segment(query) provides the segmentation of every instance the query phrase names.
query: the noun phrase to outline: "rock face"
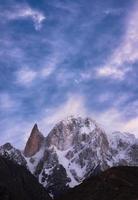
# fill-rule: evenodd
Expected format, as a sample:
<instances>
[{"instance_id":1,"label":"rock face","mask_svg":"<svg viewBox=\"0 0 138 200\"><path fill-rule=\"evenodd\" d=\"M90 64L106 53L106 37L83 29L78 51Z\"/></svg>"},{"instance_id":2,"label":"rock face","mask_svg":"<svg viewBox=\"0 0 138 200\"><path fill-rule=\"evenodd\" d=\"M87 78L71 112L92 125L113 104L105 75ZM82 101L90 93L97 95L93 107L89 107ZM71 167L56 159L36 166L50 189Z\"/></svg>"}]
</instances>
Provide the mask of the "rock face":
<instances>
[{"instance_id":1,"label":"rock face","mask_svg":"<svg viewBox=\"0 0 138 200\"><path fill-rule=\"evenodd\" d=\"M43 136L38 129L37 124L35 124L33 128L30 136L25 147L24 153L25 157L30 157L36 154L40 149L42 145L44 138Z\"/></svg>"},{"instance_id":2,"label":"rock face","mask_svg":"<svg viewBox=\"0 0 138 200\"><path fill-rule=\"evenodd\" d=\"M40 185L35 177L27 170L22 166L20 166L7 159L3 158L0 155L0 199L3 200L47 200L51 200L51 199L48 194L42 186L43 185Z\"/></svg>"},{"instance_id":3,"label":"rock face","mask_svg":"<svg viewBox=\"0 0 138 200\"><path fill-rule=\"evenodd\" d=\"M138 166L138 142L134 135L127 133L113 132L115 133L108 134L93 120L89 118L81 118L69 117L64 120L60 121L50 132L47 137L43 136L38 129L37 125L35 125L32 131L25 148L24 154L18 153L20 159L26 161L26 166L30 171L47 190L52 196L59 196L70 188L80 184L86 179L93 175L95 175L113 166ZM11 157L16 161L15 162L19 163L18 159L16 159L16 155ZM11 151L5 151L11 156Z\"/></svg>"}]
</instances>

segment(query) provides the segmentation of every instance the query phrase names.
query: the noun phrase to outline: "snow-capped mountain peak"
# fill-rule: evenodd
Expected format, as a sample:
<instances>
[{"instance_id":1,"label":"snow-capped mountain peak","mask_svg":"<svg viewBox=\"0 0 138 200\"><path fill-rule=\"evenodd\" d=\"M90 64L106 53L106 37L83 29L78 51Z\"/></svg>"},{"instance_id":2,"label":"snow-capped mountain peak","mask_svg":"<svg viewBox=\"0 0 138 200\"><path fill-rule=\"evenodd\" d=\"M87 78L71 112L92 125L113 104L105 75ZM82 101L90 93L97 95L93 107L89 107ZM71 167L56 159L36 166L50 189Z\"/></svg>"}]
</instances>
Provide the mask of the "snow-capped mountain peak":
<instances>
[{"instance_id":1,"label":"snow-capped mountain peak","mask_svg":"<svg viewBox=\"0 0 138 200\"><path fill-rule=\"evenodd\" d=\"M97 173L100 169L104 169L107 165L106 161L108 156L108 148L109 144L105 132L99 127L95 121L89 118L80 118L82 117L76 118L71 116L71 117L65 119L56 124L49 134L45 139L45 151L43 157L38 165L41 169L39 168L41 172L38 172L38 168L37 166L35 174L39 177L39 181L49 189L49 182L52 177L56 177L57 179L57 174L64 174L64 178L59 180L59 185L64 185L64 189L68 187L73 187L81 182L86 178L92 173ZM54 185L53 190L55 191ZM100 167L100 162L102 164Z\"/></svg>"},{"instance_id":2,"label":"snow-capped mountain peak","mask_svg":"<svg viewBox=\"0 0 138 200\"><path fill-rule=\"evenodd\" d=\"M20 153L21 158L26 161L26 165L30 172L36 176L41 184L53 195L56 196L69 188L79 184L88 177L113 166L124 165L131 165L138 166L138 143L136 139L132 134L126 133L115 132L110 134L107 134L96 121L90 118L85 118L70 116L57 123L54 127L50 132L47 137L44 137L39 130L37 125L35 124L25 147L24 154ZM4 151L18 163L16 154L20 152L11 146L7 145L0 148L0 154L5 155ZM14 151L14 154L10 153Z\"/></svg>"},{"instance_id":3,"label":"snow-capped mountain peak","mask_svg":"<svg viewBox=\"0 0 138 200\"><path fill-rule=\"evenodd\" d=\"M56 124L54 128L52 129L47 138L47 145L49 146L54 145L59 150L66 150L73 146L76 146L78 142L79 143L85 143L85 140L87 140L92 132L96 129L97 133L101 131L102 133L102 130L97 124L95 121L89 118L82 118L80 117L76 118L72 116L69 117L63 120Z\"/></svg>"}]
</instances>

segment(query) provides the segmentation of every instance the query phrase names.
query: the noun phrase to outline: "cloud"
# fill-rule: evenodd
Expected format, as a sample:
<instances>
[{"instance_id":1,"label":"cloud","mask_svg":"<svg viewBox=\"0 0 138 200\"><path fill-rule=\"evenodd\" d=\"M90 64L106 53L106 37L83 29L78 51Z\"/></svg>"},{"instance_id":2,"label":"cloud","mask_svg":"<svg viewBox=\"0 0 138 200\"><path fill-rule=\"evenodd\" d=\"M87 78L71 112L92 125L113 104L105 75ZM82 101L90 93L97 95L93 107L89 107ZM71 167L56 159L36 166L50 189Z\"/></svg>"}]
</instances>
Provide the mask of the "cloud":
<instances>
[{"instance_id":1,"label":"cloud","mask_svg":"<svg viewBox=\"0 0 138 200\"><path fill-rule=\"evenodd\" d=\"M34 122L24 120L19 117L12 116L12 118L10 120L6 119L2 119L0 122L0 126L2 131L1 134L0 146L8 142L10 142L13 146L22 150L23 149L28 138L32 128L34 124Z\"/></svg>"},{"instance_id":2,"label":"cloud","mask_svg":"<svg viewBox=\"0 0 138 200\"><path fill-rule=\"evenodd\" d=\"M0 96L0 109L3 110L8 110L13 109L14 105L15 107L15 102L12 98L8 93L1 93Z\"/></svg>"},{"instance_id":3,"label":"cloud","mask_svg":"<svg viewBox=\"0 0 138 200\"><path fill-rule=\"evenodd\" d=\"M115 132L113 131L129 132L136 135L138 138L138 124L137 117L132 117L128 119L125 116L125 112L122 112L115 107L112 107L103 112L93 111L86 106L85 99L82 95L76 94L70 94L65 102L58 107L53 108L48 110L46 110L45 114L46 115L39 119L38 123L43 133L48 134L52 127L58 122L66 118L71 115L75 116L76 117L80 116L83 117L90 117L97 121L104 130L108 133ZM103 98L107 99L110 94L109 94L101 99L103 100Z\"/></svg>"},{"instance_id":4,"label":"cloud","mask_svg":"<svg viewBox=\"0 0 138 200\"><path fill-rule=\"evenodd\" d=\"M105 92L105 93L100 94L98 98L97 98L100 103L105 103L103 102L109 101L113 98L113 94L109 92Z\"/></svg>"},{"instance_id":5,"label":"cloud","mask_svg":"<svg viewBox=\"0 0 138 200\"><path fill-rule=\"evenodd\" d=\"M56 75L56 79L57 83L61 86L59 87L64 87L68 86L69 83L78 83L76 77L75 78L75 73L71 71L64 69L61 68Z\"/></svg>"},{"instance_id":6,"label":"cloud","mask_svg":"<svg viewBox=\"0 0 138 200\"><path fill-rule=\"evenodd\" d=\"M37 76L37 72L29 68L22 68L16 72L16 83L17 83L24 86L30 86L36 78Z\"/></svg>"},{"instance_id":7,"label":"cloud","mask_svg":"<svg viewBox=\"0 0 138 200\"><path fill-rule=\"evenodd\" d=\"M116 108L113 107L103 112L96 112L91 114L92 117L104 128L107 133L110 133L115 131L128 132L134 134L137 138L138 136L138 118L136 117L134 117L130 119L125 119L124 113L123 113Z\"/></svg>"},{"instance_id":8,"label":"cloud","mask_svg":"<svg viewBox=\"0 0 138 200\"><path fill-rule=\"evenodd\" d=\"M64 102L58 106L54 106L50 109L43 109L43 115L42 112L40 116L36 116L32 119L28 121L27 121L21 117L17 117L16 115L13 115L12 119L9 120L8 118L4 119L0 122L0 125L4 131L3 132L4 135L2 137L1 144L6 142L8 141L15 145L18 147L23 148L32 128L34 123L38 122L40 129L45 135L48 134L51 129L55 124L61 120L62 120L71 115L78 116L85 116L86 114L86 109L84 104L85 104L84 100L82 96L78 94L70 94ZM3 104L5 99L8 99L8 100L2 108L6 107L7 108L13 106L9 100L9 96L7 98L6 94L3 98ZM35 120L34 118L36 118L36 122ZM6 128L5 126L6 123Z\"/></svg>"},{"instance_id":9,"label":"cloud","mask_svg":"<svg viewBox=\"0 0 138 200\"><path fill-rule=\"evenodd\" d=\"M55 124L61 120L66 119L67 117L72 115L76 117L80 116L83 117L90 117L97 121L104 130L108 133L115 132L113 131L129 132L135 134L138 138L138 122L137 124L138 118L134 117L130 119L125 119L124 115L121 111L114 107L111 108L103 112L93 111L86 106L85 99L82 95L78 94L69 94L64 102L58 106L53 106L52 108L46 109L43 108L43 112L39 116L35 116L34 118L27 121L21 118L22 117L13 116L11 120L6 119L5 121L1 121L0 124L3 130L3 134L2 138L1 143L2 144L8 141L12 143L14 145L19 148L23 148L28 138L32 128L35 122L36 123L37 122L41 132L46 136L51 130ZM103 97L103 99L106 98L107 97ZM6 123L6 128L5 126Z\"/></svg>"},{"instance_id":10,"label":"cloud","mask_svg":"<svg viewBox=\"0 0 138 200\"><path fill-rule=\"evenodd\" d=\"M54 74L54 72L59 64L62 60L63 58L61 59L60 55L57 55L56 49L54 53L53 51L53 54L51 54L50 58L49 58L45 61L44 62L42 69L40 71L40 75L42 78L46 78L49 77L53 72Z\"/></svg>"},{"instance_id":11,"label":"cloud","mask_svg":"<svg viewBox=\"0 0 138 200\"><path fill-rule=\"evenodd\" d=\"M44 111L43 115L35 117L32 119L27 121L21 117L18 117L14 115L13 116L10 120L7 118L0 121L0 127L1 127L3 131L3 135L1 137L1 142L0 140L1 145L8 141L9 142L10 142L14 145L19 148L24 148L24 146L28 138L32 128L35 122L36 123L37 122L40 129L45 136L50 132L53 126L58 122L66 118L71 115L76 116L82 116L82 117L86 115L86 111L84 103L84 100L82 96L75 94L70 94L67 98L67 100L63 102L64 103L58 106L59 107L56 106L50 109L43 109Z\"/></svg>"},{"instance_id":12,"label":"cloud","mask_svg":"<svg viewBox=\"0 0 138 200\"><path fill-rule=\"evenodd\" d=\"M53 107L52 109L46 110L45 116L39 120L39 124L44 133L50 131L50 130L55 124L61 120L62 120L68 117L68 116L72 116L72 115L77 117L78 116L82 116L82 117L86 116L87 111L86 110L85 103L83 97L80 95L74 94L70 94L65 102L58 107Z\"/></svg>"},{"instance_id":13,"label":"cloud","mask_svg":"<svg viewBox=\"0 0 138 200\"><path fill-rule=\"evenodd\" d=\"M124 79L124 77L126 73L127 72L131 69L129 68L122 68L114 66L110 66L109 68L109 66L105 66L105 67L100 68L95 71L97 71L97 75L100 77L108 77L116 79L120 79L120 80Z\"/></svg>"},{"instance_id":14,"label":"cloud","mask_svg":"<svg viewBox=\"0 0 138 200\"><path fill-rule=\"evenodd\" d=\"M42 26L43 21L47 18L39 11L33 9L29 7L25 7L27 8L21 9L13 16L15 19L22 18L31 18L33 20L34 24L36 30L40 30Z\"/></svg>"},{"instance_id":15,"label":"cloud","mask_svg":"<svg viewBox=\"0 0 138 200\"><path fill-rule=\"evenodd\" d=\"M43 68L41 71L41 76L45 78L48 77L55 71L55 67L51 67L50 66Z\"/></svg>"},{"instance_id":16,"label":"cloud","mask_svg":"<svg viewBox=\"0 0 138 200\"><path fill-rule=\"evenodd\" d=\"M138 62L138 28L137 24L138 18L138 14L137 10L138 8L138 4L136 3L133 8L131 13L128 16L125 21L125 33L122 39L122 41L120 45L115 50L111 56L107 61L103 67L102 65L99 69L95 70L97 71L97 76L102 77L107 77L115 79L124 79L126 73L132 69L132 64L134 64L137 60Z\"/></svg>"},{"instance_id":17,"label":"cloud","mask_svg":"<svg viewBox=\"0 0 138 200\"><path fill-rule=\"evenodd\" d=\"M42 81L42 79L46 79L51 75L53 74L56 68L55 65L49 65L46 67L42 67L42 68L37 70L33 70L33 69L28 67L24 67L20 69L15 72L16 78L16 83L23 86L28 87L28 86L32 86L33 83L37 80ZM50 64L52 64L51 62Z\"/></svg>"},{"instance_id":18,"label":"cloud","mask_svg":"<svg viewBox=\"0 0 138 200\"><path fill-rule=\"evenodd\" d=\"M123 129L126 131L130 130L129 131L130 133L134 133L138 138L138 117L137 117L133 119L132 119L125 124L124 125Z\"/></svg>"},{"instance_id":19,"label":"cloud","mask_svg":"<svg viewBox=\"0 0 138 200\"><path fill-rule=\"evenodd\" d=\"M0 9L0 23L2 25L0 55L2 63L1 67L3 87L8 90L12 89L13 95L2 100L0 109L6 110L4 117L5 121L2 130L11 139L4 139L15 142L18 137L18 143L23 145L27 138L34 123L38 121L38 125L44 134L48 133L55 123L69 115L91 116L100 123L106 125L108 131L123 130L136 133L136 127L133 120L136 122L134 115L136 109L136 105L132 109L132 102L128 107L128 103L133 97L120 100L127 89L128 80L123 89L121 84L114 80L112 83L101 79L97 81L97 77L106 77L118 80L123 80L128 72L131 70L131 64L136 61L137 55L136 47L137 45L137 28L134 24L137 22L136 10L128 16L125 22L125 32L121 42L106 62L98 69L98 63L102 63L106 52L102 49L109 49L111 42L115 43L113 34L116 27L111 27L108 31L108 24L105 25L106 19L111 18L108 22L113 19L113 26L115 17L110 15L118 15L121 10L107 9L107 4L102 2L94 4L94 7L88 6L90 2L86 4L75 2L51 2L45 5L52 7L49 11L49 22L39 34L34 33L33 30L18 32L19 27L17 22L32 22L36 30L40 30L46 19L45 13L48 7L43 8L44 12L29 6L28 4L22 3L19 5L8 6L8 9ZM7 111L12 110L16 105L18 99L23 104L14 112L7 116ZM130 88L132 93L137 89L135 88ZM117 16L120 22L123 16ZM130 114L130 119L123 119ZM86 106L84 97L88 98ZM70 90L71 95L66 96ZM86 16L83 11L88 11ZM50 26L54 22L56 26ZM81 91L81 95L76 93ZM97 65L96 74L94 73ZM13 21L15 23L7 23ZM133 124L135 128L132 130ZM113 86L117 83L117 86ZM102 95L98 94L105 93Z\"/></svg>"},{"instance_id":20,"label":"cloud","mask_svg":"<svg viewBox=\"0 0 138 200\"><path fill-rule=\"evenodd\" d=\"M2 15L1 13L0 16L5 20L9 20L9 21L13 20L30 19L33 21L35 29L38 30L40 30L42 26L42 24L46 18L44 14L42 12L32 8L27 4L22 4L20 5L16 5L10 9L4 11Z\"/></svg>"},{"instance_id":21,"label":"cloud","mask_svg":"<svg viewBox=\"0 0 138 200\"><path fill-rule=\"evenodd\" d=\"M120 15L123 11L123 9L119 8L118 9L112 8L107 8L109 9L105 9L104 14L107 15Z\"/></svg>"}]
</instances>

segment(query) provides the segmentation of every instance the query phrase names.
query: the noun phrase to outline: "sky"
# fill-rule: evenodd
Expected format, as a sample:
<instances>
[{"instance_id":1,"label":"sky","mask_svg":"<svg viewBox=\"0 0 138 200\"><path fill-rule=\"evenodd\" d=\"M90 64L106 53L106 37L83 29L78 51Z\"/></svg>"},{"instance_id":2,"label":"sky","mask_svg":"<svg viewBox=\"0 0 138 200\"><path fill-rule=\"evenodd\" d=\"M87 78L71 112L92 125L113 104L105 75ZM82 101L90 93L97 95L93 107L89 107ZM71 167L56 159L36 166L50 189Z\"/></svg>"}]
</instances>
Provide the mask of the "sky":
<instances>
[{"instance_id":1,"label":"sky","mask_svg":"<svg viewBox=\"0 0 138 200\"><path fill-rule=\"evenodd\" d=\"M86 117L87 116L91 117L97 121L107 132L119 131L132 133L138 136L138 23L138 2L134 0L94 0L28 0L1 0L0 3L0 131L0 145L6 142L10 142L18 148L23 148L32 128L34 123L38 123L40 129L46 136L54 124L70 115Z\"/></svg>"}]
</instances>

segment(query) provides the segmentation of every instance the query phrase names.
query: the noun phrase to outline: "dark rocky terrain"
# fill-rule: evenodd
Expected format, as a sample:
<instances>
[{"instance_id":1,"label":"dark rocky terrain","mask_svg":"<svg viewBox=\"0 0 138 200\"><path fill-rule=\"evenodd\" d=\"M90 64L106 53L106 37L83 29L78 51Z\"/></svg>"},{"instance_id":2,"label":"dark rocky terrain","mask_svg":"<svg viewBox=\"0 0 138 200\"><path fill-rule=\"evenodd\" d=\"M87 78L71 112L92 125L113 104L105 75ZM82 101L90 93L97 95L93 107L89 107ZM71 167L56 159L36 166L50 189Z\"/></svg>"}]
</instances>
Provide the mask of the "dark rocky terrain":
<instances>
[{"instance_id":1,"label":"dark rocky terrain","mask_svg":"<svg viewBox=\"0 0 138 200\"><path fill-rule=\"evenodd\" d=\"M0 157L0 200L51 200L51 199L43 187L39 184L37 180L29 171L24 168L26 167L20 166L18 165L9 160L2 157Z\"/></svg>"},{"instance_id":2,"label":"dark rocky terrain","mask_svg":"<svg viewBox=\"0 0 138 200\"><path fill-rule=\"evenodd\" d=\"M109 169L97 176L93 177L90 178L86 180L81 184L72 189L68 190L70 191L64 195L57 200L138 200L138 167L115 167L110 169Z\"/></svg>"}]
</instances>

